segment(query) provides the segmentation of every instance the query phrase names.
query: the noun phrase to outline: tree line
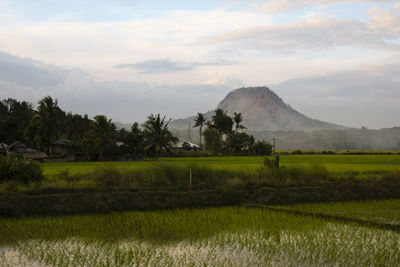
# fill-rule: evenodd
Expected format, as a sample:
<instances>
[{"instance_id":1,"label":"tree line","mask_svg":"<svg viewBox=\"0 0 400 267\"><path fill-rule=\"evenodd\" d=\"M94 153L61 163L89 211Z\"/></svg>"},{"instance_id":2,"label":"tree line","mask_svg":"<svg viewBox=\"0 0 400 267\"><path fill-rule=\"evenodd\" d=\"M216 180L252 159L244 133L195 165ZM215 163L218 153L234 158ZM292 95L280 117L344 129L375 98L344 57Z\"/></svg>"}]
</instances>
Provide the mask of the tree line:
<instances>
[{"instance_id":1,"label":"tree line","mask_svg":"<svg viewBox=\"0 0 400 267\"><path fill-rule=\"evenodd\" d=\"M98 115L91 119L86 115L81 115L63 111L58 105L58 101L47 95L39 101L36 108L26 101L19 101L10 98L0 101L0 141L9 144L15 141L21 141L36 149L49 153L51 144L61 138L69 141L69 149L73 152L80 152L84 160L93 160L116 159L122 156L134 159L146 157L157 158L166 153L174 155L174 146L180 141L169 131L168 126L171 120L159 114L149 115L145 123L140 126L138 122L134 122L130 130L118 129L112 120L103 115ZM265 155L271 153L271 146L263 141L255 142L254 137L239 131L246 128L241 123L243 119L240 113L234 113L233 119L220 109L215 111L215 114L210 121L206 120L203 114L199 113L195 119L195 127L199 127L200 141L200 147L211 153L216 153L244 155L254 154ZM201 143L204 136L204 145Z\"/></svg>"},{"instance_id":2,"label":"tree line","mask_svg":"<svg viewBox=\"0 0 400 267\"><path fill-rule=\"evenodd\" d=\"M204 137L204 147L207 151L211 151L217 153L232 155L270 155L272 152L272 145L264 141L255 141L255 137L239 130L247 129L242 123L244 117L239 113L234 112L232 117L227 114L227 112L221 109L217 109L211 119L208 121L202 113L198 113L194 120L195 122L194 127L199 127L200 145L202 148L202 137ZM206 127L204 131L202 127Z\"/></svg>"}]
</instances>

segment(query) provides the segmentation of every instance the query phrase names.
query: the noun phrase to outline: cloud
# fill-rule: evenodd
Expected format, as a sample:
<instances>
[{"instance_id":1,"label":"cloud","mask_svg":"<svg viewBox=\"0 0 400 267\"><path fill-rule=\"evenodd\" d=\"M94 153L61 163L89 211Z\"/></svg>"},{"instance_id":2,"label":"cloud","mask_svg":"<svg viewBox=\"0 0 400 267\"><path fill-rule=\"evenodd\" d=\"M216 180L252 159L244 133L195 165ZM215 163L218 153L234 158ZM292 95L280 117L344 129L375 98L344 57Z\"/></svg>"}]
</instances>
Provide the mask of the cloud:
<instances>
[{"instance_id":1,"label":"cloud","mask_svg":"<svg viewBox=\"0 0 400 267\"><path fill-rule=\"evenodd\" d=\"M400 36L400 16L398 13L389 11L377 7L369 10L371 18L371 23L366 23L359 20L353 19L321 18L313 18L303 21L267 26L250 27L226 32L207 37L202 40L204 42L221 43L230 44L244 48L254 50L267 50L276 51L284 53L290 53L298 51L317 51L342 47L358 47L366 49L373 49L393 51L400 51L400 45L397 40Z\"/></svg>"},{"instance_id":2,"label":"cloud","mask_svg":"<svg viewBox=\"0 0 400 267\"><path fill-rule=\"evenodd\" d=\"M276 14L283 13L294 10L302 8L309 6L327 6L340 3L351 2L377 3L388 2L393 2L393 0L268 0L264 1L254 0L234 0L231 2L248 2L252 4L256 9L264 13L269 14Z\"/></svg>"},{"instance_id":3,"label":"cloud","mask_svg":"<svg viewBox=\"0 0 400 267\"><path fill-rule=\"evenodd\" d=\"M337 72L294 79L272 86L273 89L279 94L289 103L301 112L312 117L349 126L356 127L365 126L375 128L398 126L400 125L400 120L397 118L400 113L400 64L396 63L384 63L374 65L366 66L353 70Z\"/></svg>"},{"instance_id":4,"label":"cloud","mask_svg":"<svg viewBox=\"0 0 400 267\"><path fill-rule=\"evenodd\" d=\"M223 84L197 84L173 86L164 84L157 84L113 81L109 82L97 82L87 73L78 69L72 69L49 65L29 59L20 58L6 53L0 53L0 65L5 67L0 69L0 100L9 97L28 101L35 104L42 98L47 95L57 98L61 107L65 110L81 114L87 114L92 117L99 114L104 114L116 121L131 123L135 121L143 122L149 114L154 113L166 114L168 117L177 118L209 110L215 107L218 103L232 88ZM38 82L33 79L38 73L43 74ZM5 77L4 73L11 75L12 79ZM18 63L18 68L12 67ZM35 67L31 67L34 61ZM18 77L22 70L23 74Z\"/></svg>"},{"instance_id":5,"label":"cloud","mask_svg":"<svg viewBox=\"0 0 400 267\"><path fill-rule=\"evenodd\" d=\"M39 87L43 87L54 86L58 84L62 81L60 76L55 71L48 68L45 65L33 60L16 57L6 53L0 52L0 79L4 81L13 82L17 82L23 85L30 85Z\"/></svg>"},{"instance_id":6,"label":"cloud","mask_svg":"<svg viewBox=\"0 0 400 267\"><path fill-rule=\"evenodd\" d=\"M231 65L235 63L222 60L210 62L190 62L192 63L181 61L173 61L169 59L155 59L153 60L149 60L131 64L120 64L113 67L116 68L131 68L139 70L143 73L170 73L184 71L191 71L198 67L203 66L214 66Z\"/></svg>"}]
</instances>

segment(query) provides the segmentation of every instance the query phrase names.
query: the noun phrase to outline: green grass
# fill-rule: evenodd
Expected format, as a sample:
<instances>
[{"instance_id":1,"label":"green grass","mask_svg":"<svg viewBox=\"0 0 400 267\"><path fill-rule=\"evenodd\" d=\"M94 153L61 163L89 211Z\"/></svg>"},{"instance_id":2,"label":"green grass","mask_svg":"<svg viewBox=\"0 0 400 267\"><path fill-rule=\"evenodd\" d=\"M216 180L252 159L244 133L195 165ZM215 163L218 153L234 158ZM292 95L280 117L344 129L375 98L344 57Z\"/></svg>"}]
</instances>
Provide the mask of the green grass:
<instances>
[{"instance_id":1,"label":"green grass","mask_svg":"<svg viewBox=\"0 0 400 267\"><path fill-rule=\"evenodd\" d=\"M400 233L362 227L352 224L333 223L313 217L299 216L259 209L229 207L221 208L148 212L131 212L81 216L41 217L18 219L0 219L0 262L5 265L98 266L219 266L396 266L400 261L400 253L398 249L400 237Z\"/></svg>"},{"instance_id":2,"label":"green grass","mask_svg":"<svg viewBox=\"0 0 400 267\"><path fill-rule=\"evenodd\" d=\"M392 200L378 200L350 202L317 203L309 204L300 204L280 207L286 209L328 215L359 219L378 223L400 225L400 199L394 199Z\"/></svg>"},{"instance_id":3,"label":"green grass","mask_svg":"<svg viewBox=\"0 0 400 267\"><path fill-rule=\"evenodd\" d=\"M281 165L290 166L295 166L311 164L320 164L326 167L329 172L362 171L395 171L400 170L400 155L281 155ZM61 170L68 169L72 174L81 173L88 173L93 171L100 166L109 165L119 168L140 168L154 165L154 161L147 161L143 162L83 162L61 163L45 163L41 165L45 175L50 176L59 174ZM263 157L194 157L192 158L162 158L159 162L182 163L191 163L202 164L215 167L219 167L223 166L229 168L235 169L246 168L256 168L263 164Z\"/></svg>"}]
</instances>

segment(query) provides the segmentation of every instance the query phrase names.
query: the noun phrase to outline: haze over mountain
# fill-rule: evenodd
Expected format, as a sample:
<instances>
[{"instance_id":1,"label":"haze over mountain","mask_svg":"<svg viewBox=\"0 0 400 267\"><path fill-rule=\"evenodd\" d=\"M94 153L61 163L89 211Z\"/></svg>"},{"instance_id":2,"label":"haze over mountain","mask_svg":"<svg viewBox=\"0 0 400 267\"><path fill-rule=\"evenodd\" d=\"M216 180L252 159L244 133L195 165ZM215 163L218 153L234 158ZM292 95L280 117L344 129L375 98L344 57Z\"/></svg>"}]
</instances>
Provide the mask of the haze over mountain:
<instances>
[{"instance_id":1,"label":"haze over mountain","mask_svg":"<svg viewBox=\"0 0 400 267\"><path fill-rule=\"evenodd\" d=\"M237 89L231 92L220 102L216 108L224 110L230 115L236 112L241 113L244 119L243 123L248 130L263 131L299 131L310 132L316 130L323 130L344 129L343 126L325 122L307 117L294 109L287 104L276 94L267 87L250 87ZM188 118L175 120L171 122L170 127L177 129L187 129L189 124L193 125L194 116ZM215 111L210 111L204 114L210 120Z\"/></svg>"}]
</instances>

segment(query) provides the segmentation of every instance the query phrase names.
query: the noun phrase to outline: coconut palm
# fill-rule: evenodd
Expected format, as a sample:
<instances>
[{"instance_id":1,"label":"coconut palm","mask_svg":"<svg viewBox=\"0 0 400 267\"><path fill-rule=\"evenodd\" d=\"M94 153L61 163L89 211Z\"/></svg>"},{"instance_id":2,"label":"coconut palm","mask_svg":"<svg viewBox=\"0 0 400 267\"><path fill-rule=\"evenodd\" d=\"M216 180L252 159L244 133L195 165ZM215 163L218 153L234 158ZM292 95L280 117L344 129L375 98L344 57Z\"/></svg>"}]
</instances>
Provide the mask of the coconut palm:
<instances>
[{"instance_id":1,"label":"coconut palm","mask_svg":"<svg viewBox=\"0 0 400 267\"><path fill-rule=\"evenodd\" d=\"M202 147L202 141L201 143L202 133L202 129L206 121L206 119L202 113L198 113L196 118L194 119L195 123L193 127L199 127L200 142L199 143L200 147Z\"/></svg>"},{"instance_id":2,"label":"coconut palm","mask_svg":"<svg viewBox=\"0 0 400 267\"><path fill-rule=\"evenodd\" d=\"M228 135L232 133L232 131L233 121L231 117L227 115L227 112L221 109L217 109L212 117L212 119L213 127L219 131L222 134Z\"/></svg>"},{"instance_id":3,"label":"coconut palm","mask_svg":"<svg viewBox=\"0 0 400 267\"><path fill-rule=\"evenodd\" d=\"M233 119L236 125L237 126L235 128L237 133L239 130L240 129L248 129L243 125L241 123L243 119L242 115L240 114L242 113L238 113L234 112L233 117Z\"/></svg>"},{"instance_id":4,"label":"coconut palm","mask_svg":"<svg viewBox=\"0 0 400 267\"><path fill-rule=\"evenodd\" d=\"M145 138L147 143L147 148L154 152L157 160L162 149L166 149L169 153L172 146L172 144L176 144L179 140L178 138L174 137L168 129L168 125L171 120L166 121L165 116L161 118L159 114L155 115L151 114L148 119L143 125Z\"/></svg>"},{"instance_id":5,"label":"coconut palm","mask_svg":"<svg viewBox=\"0 0 400 267\"><path fill-rule=\"evenodd\" d=\"M41 147L45 149L49 152L50 148L50 144L58 137L59 129L61 118L63 112L58 106L58 102L51 97L50 96L46 96L38 102L38 106L32 119L30 124L26 130L26 135L35 142L38 149Z\"/></svg>"},{"instance_id":6,"label":"coconut palm","mask_svg":"<svg viewBox=\"0 0 400 267\"><path fill-rule=\"evenodd\" d=\"M99 152L99 160L103 161L103 154L105 149L114 145L115 144L116 128L115 124L114 123L113 124L111 119L107 119L107 117L103 115L99 115L94 117L94 122L92 130L94 134L96 137L96 145Z\"/></svg>"}]
</instances>

